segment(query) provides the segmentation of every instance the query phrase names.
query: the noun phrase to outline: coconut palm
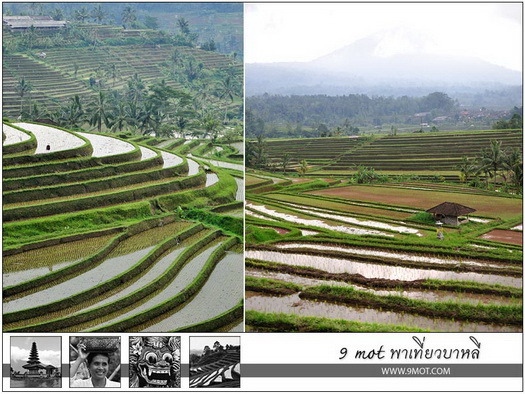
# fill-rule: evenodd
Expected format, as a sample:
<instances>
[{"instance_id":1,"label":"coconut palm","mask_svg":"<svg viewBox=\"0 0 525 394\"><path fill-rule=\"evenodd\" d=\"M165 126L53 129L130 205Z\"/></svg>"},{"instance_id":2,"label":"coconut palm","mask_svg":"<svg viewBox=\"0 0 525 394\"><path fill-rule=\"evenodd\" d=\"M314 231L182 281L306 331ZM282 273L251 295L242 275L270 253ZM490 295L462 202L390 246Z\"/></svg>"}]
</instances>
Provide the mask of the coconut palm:
<instances>
[{"instance_id":1,"label":"coconut palm","mask_svg":"<svg viewBox=\"0 0 525 394\"><path fill-rule=\"evenodd\" d=\"M290 163L291 159L290 155L287 153L285 153L282 159L281 164L283 169L283 173L286 173L287 168Z\"/></svg>"},{"instance_id":2,"label":"coconut palm","mask_svg":"<svg viewBox=\"0 0 525 394\"><path fill-rule=\"evenodd\" d=\"M523 164L522 153L519 148L514 148L504 155L502 163L502 167L504 171L504 177L506 182L508 178L514 186L518 189L522 187L523 183Z\"/></svg>"},{"instance_id":3,"label":"coconut palm","mask_svg":"<svg viewBox=\"0 0 525 394\"><path fill-rule=\"evenodd\" d=\"M109 128L110 124L108 114L108 103L105 92L99 90L98 94L93 101L89 103L87 112L89 117L89 122L91 126L97 126L98 132L101 132L102 124Z\"/></svg>"},{"instance_id":4,"label":"coconut palm","mask_svg":"<svg viewBox=\"0 0 525 394\"><path fill-rule=\"evenodd\" d=\"M23 110L23 99L26 94L26 93L30 93L33 89L33 88L32 84L23 77L22 79L18 81L17 85L15 87L16 92L20 95L21 99L20 106L20 114L22 114Z\"/></svg>"},{"instance_id":5,"label":"coconut palm","mask_svg":"<svg viewBox=\"0 0 525 394\"><path fill-rule=\"evenodd\" d=\"M100 24L105 18L105 14L100 4L99 4L92 10L91 15L91 17L97 22Z\"/></svg>"},{"instance_id":6,"label":"coconut palm","mask_svg":"<svg viewBox=\"0 0 525 394\"><path fill-rule=\"evenodd\" d=\"M135 10L134 8L130 6L126 6L123 10L122 15L122 24L123 22L125 28L129 27L127 26L132 26L133 24L137 19L135 14Z\"/></svg>"},{"instance_id":7,"label":"coconut palm","mask_svg":"<svg viewBox=\"0 0 525 394\"><path fill-rule=\"evenodd\" d=\"M300 165L298 170L300 173L304 175L308 169L308 165L306 160L304 158L302 161L301 159Z\"/></svg>"},{"instance_id":8,"label":"coconut palm","mask_svg":"<svg viewBox=\"0 0 525 394\"><path fill-rule=\"evenodd\" d=\"M188 35L190 34L189 23L185 18L181 17L180 16L177 20L177 24L182 35Z\"/></svg>"},{"instance_id":9,"label":"coconut palm","mask_svg":"<svg viewBox=\"0 0 525 394\"><path fill-rule=\"evenodd\" d=\"M496 140L491 140L489 147L481 151L481 156L479 160L480 165L480 169L487 173L494 181L497 176L498 172L501 168L504 156L501 147L501 142Z\"/></svg>"},{"instance_id":10,"label":"coconut palm","mask_svg":"<svg viewBox=\"0 0 525 394\"><path fill-rule=\"evenodd\" d=\"M83 7L78 10L75 10L74 14L74 18L82 23L84 23L87 18L89 18L90 14L87 8L85 7Z\"/></svg>"},{"instance_id":11,"label":"coconut palm","mask_svg":"<svg viewBox=\"0 0 525 394\"><path fill-rule=\"evenodd\" d=\"M462 161L458 167L458 169L461 173L460 177L462 182L468 182L469 178L474 175L478 175L476 174L480 171L479 170L474 161L467 157L462 157Z\"/></svg>"}]
</instances>

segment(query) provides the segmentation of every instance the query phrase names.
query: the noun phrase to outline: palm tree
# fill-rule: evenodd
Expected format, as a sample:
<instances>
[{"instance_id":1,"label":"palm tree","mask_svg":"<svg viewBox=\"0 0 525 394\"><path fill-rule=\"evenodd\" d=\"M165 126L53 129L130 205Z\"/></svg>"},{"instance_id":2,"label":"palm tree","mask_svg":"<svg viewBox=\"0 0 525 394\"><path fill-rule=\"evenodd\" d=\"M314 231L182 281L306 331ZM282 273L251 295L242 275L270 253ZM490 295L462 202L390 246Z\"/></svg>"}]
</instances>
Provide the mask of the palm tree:
<instances>
[{"instance_id":1,"label":"palm tree","mask_svg":"<svg viewBox=\"0 0 525 394\"><path fill-rule=\"evenodd\" d=\"M290 163L291 159L289 154L287 153L285 153L282 159L282 163L283 173L286 173L287 168Z\"/></svg>"},{"instance_id":2,"label":"palm tree","mask_svg":"<svg viewBox=\"0 0 525 394\"><path fill-rule=\"evenodd\" d=\"M81 21L79 22L84 23L85 19L89 18L90 15L88 9L85 7L83 7L78 10L75 10L74 15L75 19Z\"/></svg>"},{"instance_id":3,"label":"palm tree","mask_svg":"<svg viewBox=\"0 0 525 394\"><path fill-rule=\"evenodd\" d=\"M302 161L301 159L300 165L298 170L300 173L304 175L308 169L308 165L306 160L304 158Z\"/></svg>"},{"instance_id":4,"label":"palm tree","mask_svg":"<svg viewBox=\"0 0 525 394\"><path fill-rule=\"evenodd\" d=\"M476 175L478 171L478 169L475 164L471 159L467 157L463 157L461 164L457 167L461 174L460 177L462 182L467 182L472 175Z\"/></svg>"},{"instance_id":5,"label":"palm tree","mask_svg":"<svg viewBox=\"0 0 525 394\"><path fill-rule=\"evenodd\" d=\"M100 4L99 5L95 7L92 11L91 16L94 20L100 24L105 18L105 14Z\"/></svg>"},{"instance_id":6,"label":"palm tree","mask_svg":"<svg viewBox=\"0 0 525 394\"><path fill-rule=\"evenodd\" d=\"M184 35L189 35L190 31L189 27L189 23L185 18L181 17L180 16L177 20L177 23L181 33Z\"/></svg>"},{"instance_id":7,"label":"palm tree","mask_svg":"<svg viewBox=\"0 0 525 394\"><path fill-rule=\"evenodd\" d=\"M88 108L89 118L89 122L91 126L97 126L98 132L101 132L103 122L109 129L110 124L107 112L108 104L105 93L103 91L99 91L95 99L89 104Z\"/></svg>"},{"instance_id":8,"label":"palm tree","mask_svg":"<svg viewBox=\"0 0 525 394\"><path fill-rule=\"evenodd\" d=\"M498 171L501 167L503 160L503 153L501 147L501 142L496 140L491 140L490 147L486 148L481 151L480 164L480 168L484 171L491 177L496 180L497 175ZM488 185L488 179L487 182Z\"/></svg>"},{"instance_id":9,"label":"palm tree","mask_svg":"<svg viewBox=\"0 0 525 394\"><path fill-rule=\"evenodd\" d=\"M523 164L522 153L519 148L514 148L509 152L505 154L503 159L502 166L506 173L504 174L505 182L506 183L508 177L514 186L518 189L523 185Z\"/></svg>"},{"instance_id":10,"label":"palm tree","mask_svg":"<svg viewBox=\"0 0 525 394\"><path fill-rule=\"evenodd\" d=\"M22 79L18 81L18 83L15 87L16 92L20 95L21 99L20 110L20 114L22 114L23 108L23 99L25 94L30 92L34 89L31 83L25 80L24 76Z\"/></svg>"},{"instance_id":11,"label":"palm tree","mask_svg":"<svg viewBox=\"0 0 525 394\"><path fill-rule=\"evenodd\" d=\"M129 25L132 25L136 20L135 9L130 6L126 6L123 10L122 17L122 21L124 25L125 28L127 28L129 23Z\"/></svg>"}]
</instances>

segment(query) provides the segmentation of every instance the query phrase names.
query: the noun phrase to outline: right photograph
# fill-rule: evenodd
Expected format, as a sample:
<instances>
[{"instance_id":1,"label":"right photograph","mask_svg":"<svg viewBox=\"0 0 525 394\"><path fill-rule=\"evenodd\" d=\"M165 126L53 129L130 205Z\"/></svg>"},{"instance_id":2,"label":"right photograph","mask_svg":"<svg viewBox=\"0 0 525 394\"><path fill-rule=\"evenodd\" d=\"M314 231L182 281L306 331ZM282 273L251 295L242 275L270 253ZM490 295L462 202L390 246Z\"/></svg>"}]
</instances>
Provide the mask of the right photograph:
<instances>
[{"instance_id":1,"label":"right photograph","mask_svg":"<svg viewBox=\"0 0 525 394\"><path fill-rule=\"evenodd\" d=\"M244 7L245 71L245 332L522 332L523 310L523 202L522 3L291 3L249 3Z\"/></svg>"}]
</instances>

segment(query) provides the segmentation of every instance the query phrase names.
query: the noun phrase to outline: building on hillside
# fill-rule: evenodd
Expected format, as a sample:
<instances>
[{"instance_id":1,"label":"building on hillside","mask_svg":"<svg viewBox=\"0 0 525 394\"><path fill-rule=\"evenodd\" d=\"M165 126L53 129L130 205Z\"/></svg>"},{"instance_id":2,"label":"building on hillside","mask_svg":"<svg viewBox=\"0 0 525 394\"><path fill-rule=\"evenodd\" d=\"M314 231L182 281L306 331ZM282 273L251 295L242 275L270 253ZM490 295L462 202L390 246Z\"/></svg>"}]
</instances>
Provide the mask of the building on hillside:
<instances>
[{"instance_id":1,"label":"building on hillside","mask_svg":"<svg viewBox=\"0 0 525 394\"><path fill-rule=\"evenodd\" d=\"M10 31L15 32L20 31L24 31L28 29L32 26L38 30L58 30L67 27L67 21L55 21L52 17L48 16L3 16L3 25L7 27Z\"/></svg>"},{"instance_id":2,"label":"building on hillside","mask_svg":"<svg viewBox=\"0 0 525 394\"><path fill-rule=\"evenodd\" d=\"M457 226L464 223L468 223L468 214L477 211L475 209L451 202L445 202L427 210L426 212L432 213L435 219L441 221L442 223Z\"/></svg>"}]
</instances>

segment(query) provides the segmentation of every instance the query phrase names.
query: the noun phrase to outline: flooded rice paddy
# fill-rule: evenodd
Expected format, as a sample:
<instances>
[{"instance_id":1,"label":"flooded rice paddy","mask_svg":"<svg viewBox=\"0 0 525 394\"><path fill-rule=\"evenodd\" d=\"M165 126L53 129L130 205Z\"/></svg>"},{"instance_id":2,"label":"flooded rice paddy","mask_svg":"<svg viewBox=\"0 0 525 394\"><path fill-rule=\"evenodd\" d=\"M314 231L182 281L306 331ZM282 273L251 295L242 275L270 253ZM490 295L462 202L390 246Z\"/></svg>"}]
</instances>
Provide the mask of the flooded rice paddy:
<instances>
[{"instance_id":1,"label":"flooded rice paddy","mask_svg":"<svg viewBox=\"0 0 525 394\"><path fill-rule=\"evenodd\" d=\"M244 179L242 178L234 177L235 181L236 181L237 187L235 199L238 201L244 201Z\"/></svg>"},{"instance_id":2,"label":"flooded rice paddy","mask_svg":"<svg viewBox=\"0 0 525 394\"><path fill-rule=\"evenodd\" d=\"M75 263L84 259L98 251L112 239L116 235L113 234L104 236L89 238L82 240L46 247L36 249L13 255L3 257L3 287L15 285L38 277L57 270Z\"/></svg>"},{"instance_id":3,"label":"flooded rice paddy","mask_svg":"<svg viewBox=\"0 0 525 394\"><path fill-rule=\"evenodd\" d=\"M244 165L215 160L206 160L208 161L215 166L223 168L227 168L237 170L243 172L244 170Z\"/></svg>"},{"instance_id":4,"label":"flooded rice paddy","mask_svg":"<svg viewBox=\"0 0 525 394\"><path fill-rule=\"evenodd\" d=\"M393 266L359 262L348 259L341 259L303 254L292 254L269 251L251 250L247 250L244 257L255 259L285 264L295 266L306 266L311 267L332 273L339 273L360 274L368 278L380 278L385 279L411 281L421 279L429 279L452 280L473 281L482 283L497 284L522 288L522 279L498 275L480 274L469 272L462 272L442 271L427 269L421 269L397 266Z\"/></svg>"},{"instance_id":5,"label":"flooded rice paddy","mask_svg":"<svg viewBox=\"0 0 525 394\"><path fill-rule=\"evenodd\" d=\"M153 265L150 269L143 273L141 275L140 279L134 282L120 291L117 292L97 303L89 306L89 309L108 304L130 294L152 282L157 278L163 275L170 265L179 257L186 247L197 241L200 238L205 235L204 232L200 232L182 241L179 245L172 248L161 256Z\"/></svg>"},{"instance_id":6,"label":"flooded rice paddy","mask_svg":"<svg viewBox=\"0 0 525 394\"><path fill-rule=\"evenodd\" d=\"M208 245L206 249L202 250L193 256L179 272L170 284L143 303L139 307L135 307L128 311L112 319L100 324L94 327L101 327L127 318L136 314L141 310L145 310L160 304L170 298L175 296L179 293L192 282L203 267L210 256L223 242L225 238L221 238L213 241ZM242 284L242 281L237 282Z\"/></svg>"},{"instance_id":7,"label":"flooded rice paddy","mask_svg":"<svg viewBox=\"0 0 525 394\"><path fill-rule=\"evenodd\" d=\"M523 225L521 224L518 225L511 228L511 230L513 230L522 231L523 229Z\"/></svg>"},{"instance_id":8,"label":"flooded rice paddy","mask_svg":"<svg viewBox=\"0 0 525 394\"><path fill-rule=\"evenodd\" d=\"M188 166L189 167L188 172L188 176L196 175L198 173L199 169L199 164L193 160L187 158Z\"/></svg>"},{"instance_id":9,"label":"flooded rice paddy","mask_svg":"<svg viewBox=\"0 0 525 394\"><path fill-rule=\"evenodd\" d=\"M102 157L121 154L135 150L135 146L129 143L112 137L88 133L82 132L75 133L89 140L93 148L92 157Z\"/></svg>"},{"instance_id":10,"label":"flooded rice paddy","mask_svg":"<svg viewBox=\"0 0 525 394\"><path fill-rule=\"evenodd\" d=\"M268 208L265 206L247 203L246 206L255 212L267 214L280 219L291 223L309 226L324 228L333 231L356 235L379 235L392 237L393 235L374 230L368 230L357 228L340 225L331 225L321 220L315 219L304 219L292 214L284 213Z\"/></svg>"},{"instance_id":11,"label":"flooded rice paddy","mask_svg":"<svg viewBox=\"0 0 525 394\"><path fill-rule=\"evenodd\" d=\"M161 155L163 160L163 168L170 168L180 164L183 162L183 159L175 154L164 151L161 151Z\"/></svg>"},{"instance_id":12,"label":"flooded rice paddy","mask_svg":"<svg viewBox=\"0 0 525 394\"><path fill-rule=\"evenodd\" d=\"M361 226L377 228L401 233L410 234L414 234L419 236L423 236L417 229L401 226L396 226L381 222L369 220L360 220L349 216L345 216L333 214L330 213L325 210L317 208L313 208L296 204L286 204L299 209L303 212L310 215L317 216L324 218L338 220L346 223L353 224Z\"/></svg>"},{"instance_id":13,"label":"flooded rice paddy","mask_svg":"<svg viewBox=\"0 0 525 394\"><path fill-rule=\"evenodd\" d=\"M206 180L205 187L208 187L213 185L219 181L219 177L214 173L206 173Z\"/></svg>"},{"instance_id":14,"label":"flooded rice paddy","mask_svg":"<svg viewBox=\"0 0 525 394\"><path fill-rule=\"evenodd\" d=\"M29 131L35 135L37 142L37 146L35 154L44 153L48 153L76 148L86 145L87 143L79 137L65 131L58 129L52 127L22 122L23 123L16 123L16 126ZM50 150L47 150L47 146L49 146Z\"/></svg>"},{"instance_id":15,"label":"flooded rice paddy","mask_svg":"<svg viewBox=\"0 0 525 394\"><path fill-rule=\"evenodd\" d=\"M186 305L170 316L157 323L152 325L141 331L150 332L164 332L200 322L216 316L234 307L243 297L243 257L242 253L227 252L215 268L207 281L195 297Z\"/></svg>"},{"instance_id":16,"label":"flooded rice paddy","mask_svg":"<svg viewBox=\"0 0 525 394\"><path fill-rule=\"evenodd\" d=\"M290 274L249 268L245 270L247 276L283 281L296 284L302 286L312 286L325 285L350 287L377 295L384 296L388 295L401 296L407 298L432 302L441 302L452 301L460 303L479 304L519 305L523 301L519 298L512 298L493 295L462 293L450 291L430 290L417 290L413 289L407 290L378 290L357 285L341 281L317 279Z\"/></svg>"},{"instance_id":17,"label":"flooded rice paddy","mask_svg":"<svg viewBox=\"0 0 525 394\"><path fill-rule=\"evenodd\" d=\"M319 234L319 232L308 230L301 229L301 231L300 229L302 235L305 236L313 236Z\"/></svg>"},{"instance_id":18,"label":"flooded rice paddy","mask_svg":"<svg viewBox=\"0 0 525 394\"><path fill-rule=\"evenodd\" d=\"M3 146L6 146L18 143L29 140L31 137L29 134L17 129L12 127L8 125L3 124L3 132L6 138L3 142Z\"/></svg>"},{"instance_id":19,"label":"flooded rice paddy","mask_svg":"<svg viewBox=\"0 0 525 394\"><path fill-rule=\"evenodd\" d=\"M335 304L335 303L318 302L300 299L298 293L288 296L275 297L271 296L263 296L257 293L248 292L246 296L246 308L252 310L268 313L283 313L301 316L311 316L371 323L398 325L421 328L440 332L517 332L522 330L516 326L505 326L480 323L471 323L442 319L437 319L404 313L393 312Z\"/></svg>"},{"instance_id":20,"label":"flooded rice paddy","mask_svg":"<svg viewBox=\"0 0 525 394\"><path fill-rule=\"evenodd\" d=\"M234 142L236 143L231 143L230 146L231 146L238 150L240 154L244 154L244 142Z\"/></svg>"},{"instance_id":21,"label":"flooded rice paddy","mask_svg":"<svg viewBox=\"0 0 525 394\"><path fill-rule=\"evenodd\" d=\"M141 153L141 161L147 160L157 156L157 152L154 151L154 150L147 148L143 146L139 146Z\"/></svg>"},{"instance_id":22,"label":"flooded rice paddy","mask_svg":"<svg viewBox=\"0 0 525 394\"><path fill-rule=\"evenodd\" d=\"M514 268L516 265L494 264L472 260L449 258L439 258L427 256L395 252L385 252L385 251L360 248L326 245L319 243L288 243L284 244L275 244L272 246L282 249L310 248L318 250L337 251L359 255L381 257L403 261L417 262L435 264L451 264L465 266L489 267L498 268Z\"/></svg>"}]
</instances>

